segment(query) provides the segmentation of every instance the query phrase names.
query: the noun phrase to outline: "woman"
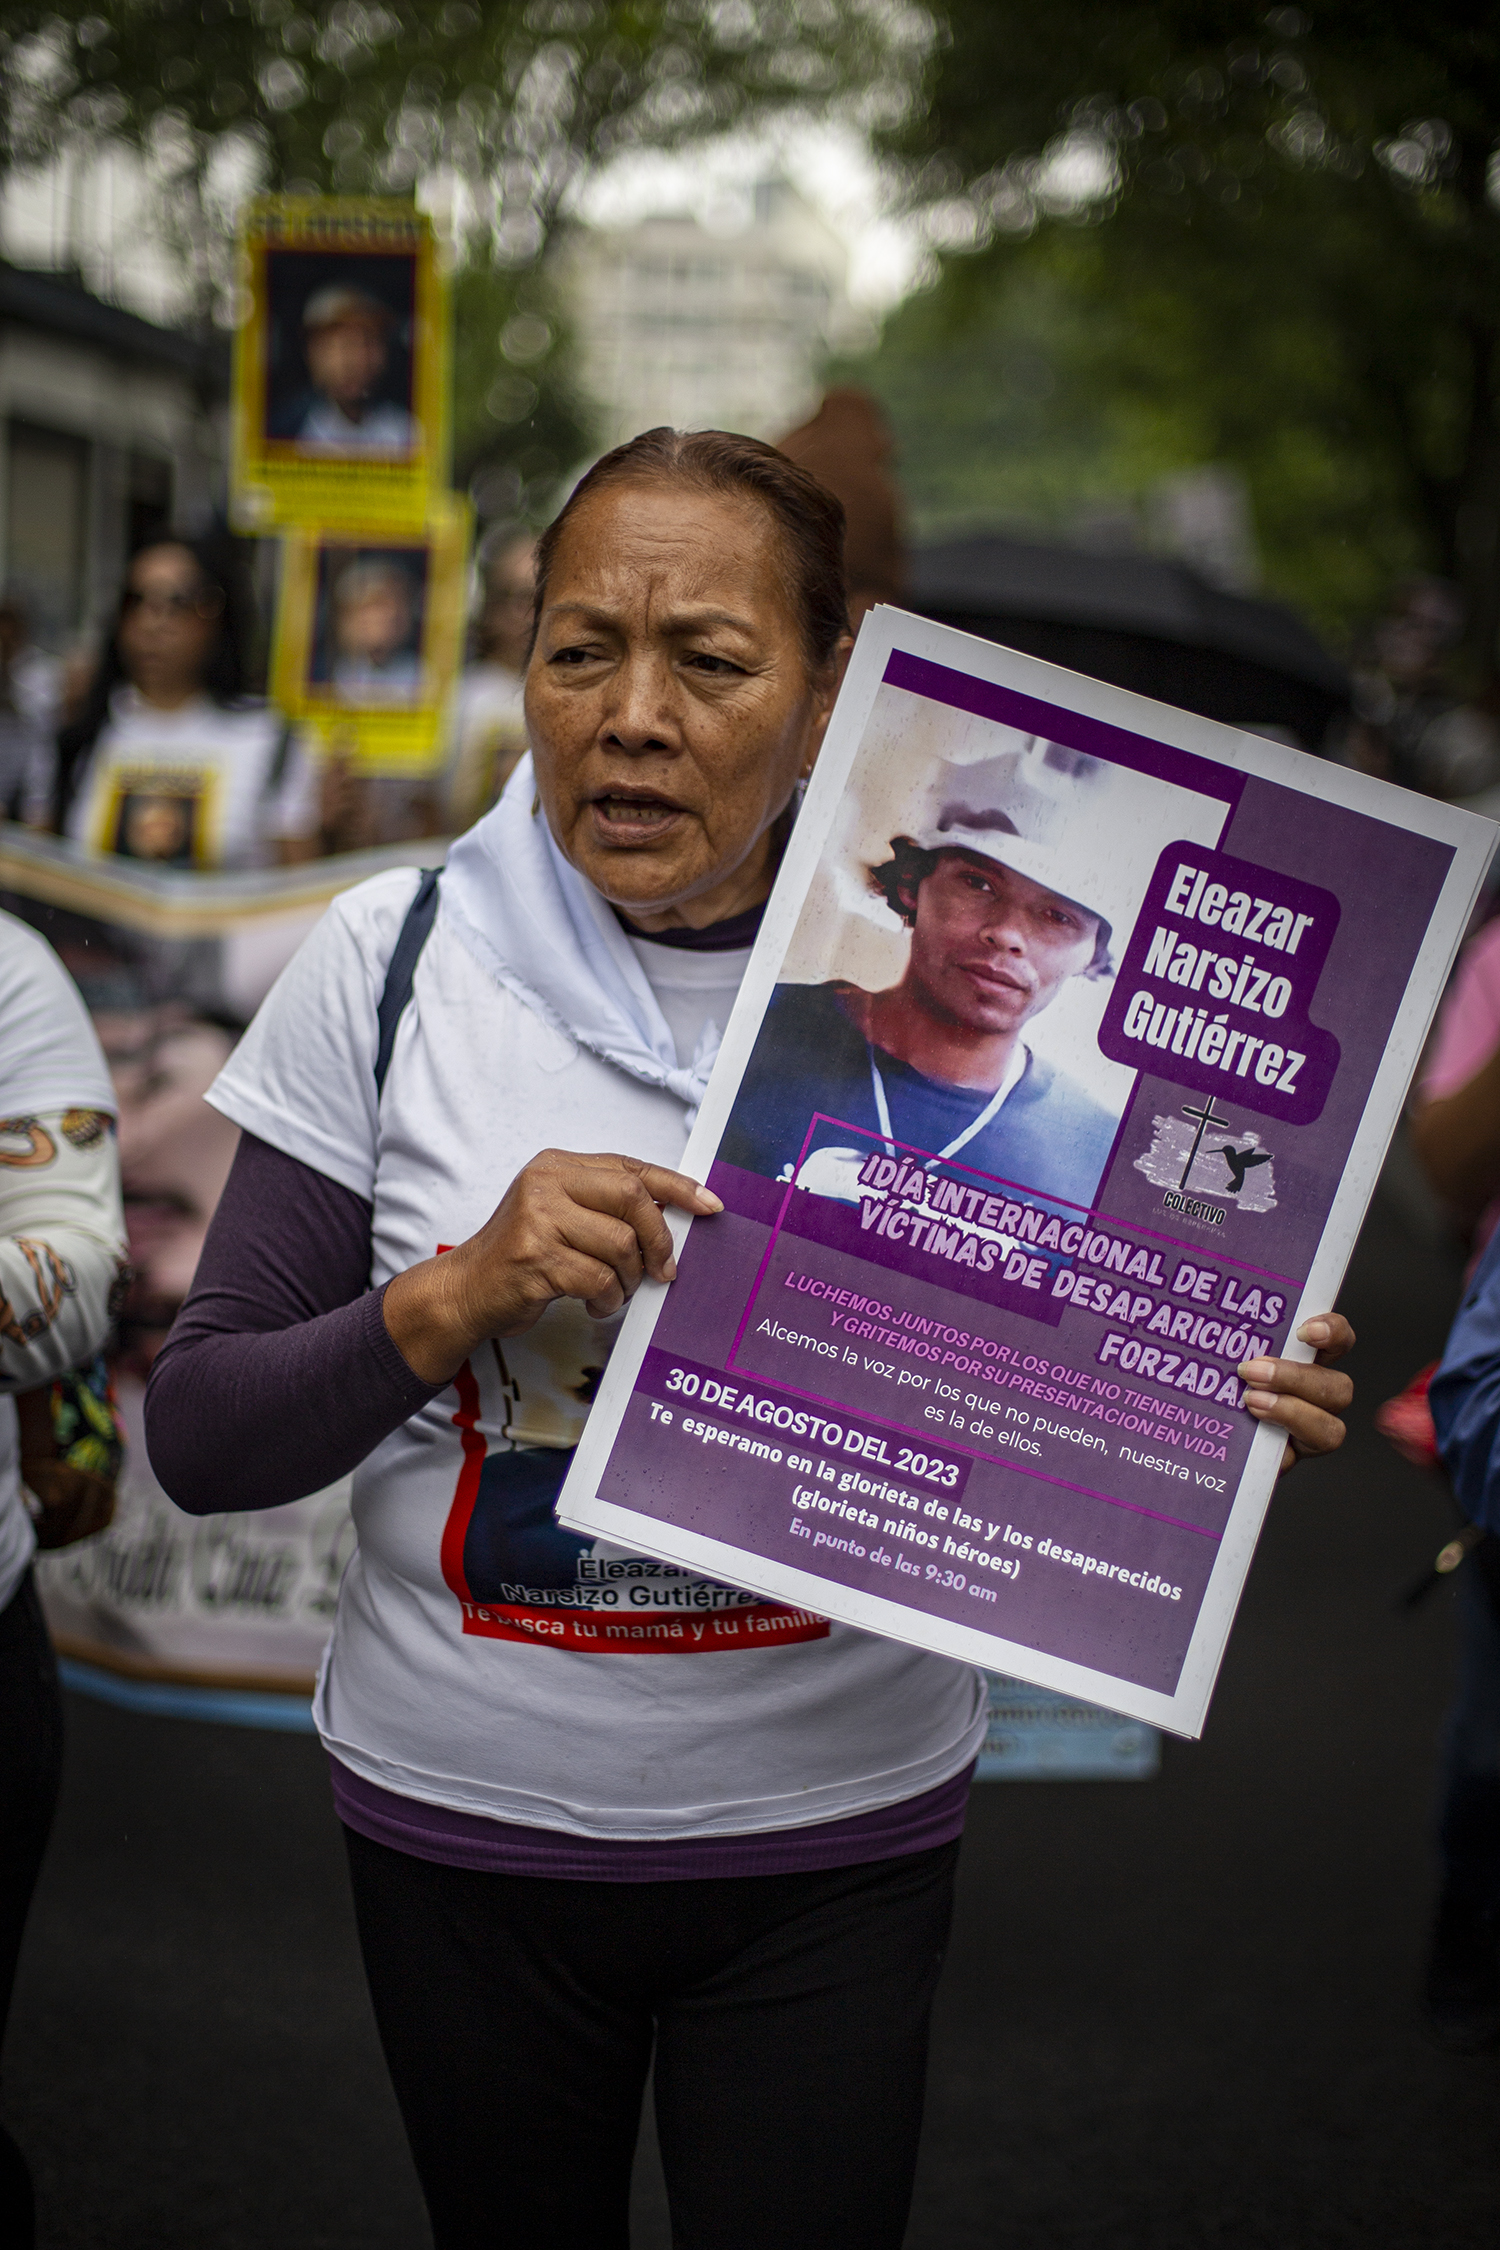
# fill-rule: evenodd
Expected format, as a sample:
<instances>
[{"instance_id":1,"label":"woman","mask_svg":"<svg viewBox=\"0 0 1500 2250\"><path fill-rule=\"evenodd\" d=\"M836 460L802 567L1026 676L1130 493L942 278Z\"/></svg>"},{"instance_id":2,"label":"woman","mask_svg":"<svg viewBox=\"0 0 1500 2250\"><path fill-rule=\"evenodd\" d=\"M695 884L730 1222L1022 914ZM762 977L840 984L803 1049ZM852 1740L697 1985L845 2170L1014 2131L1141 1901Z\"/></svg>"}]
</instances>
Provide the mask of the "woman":
<instances>
[{"instance_id":1,"label":"woman","mask_svg":"<svg viewBox=\"0 0 1500 2250\"><path fill-rule=\"evenodd\" d=\"M36 1391L99 1353L126 1269L119 1175L112 1126L115 1106L105 1063L76 989L48 945L13 917L0 913L0 1402L0 2031L3 2035L24 1925L51 1823L61 1766L62 1714L56 1667L30 1565L38 1537L23 1484L16 1394ZM32 2192L26 2165L14 2142L0 2125L0 2240L21 2250L33 2240Z\"/></svg>"},{"instance_id":2,"label":"woman","mask_svg":"<svg viewBox=\"0 0 1500 2250\"><path fill-rule=\"evenodd\" d=\"M492 806L526 747L523 701L524 673L529 656L535 593L535 541L528 535L504 529L488 535L479 552L481 603L475 626L474 660L462 674L454 704L451 755L443 787L453 831L467 827Z\"/></svg>"},{"instance_id":3,"label":"woman","mask_svg":"<svg viewBox=\"0 0 1500 2250\"><path fill-rule=\"evenodd\" d=\"M337 901L263 1009L212 1097L245 1133L192 1295L152 1377L147 1433L159 1479L190 1510L273 1505L355 1468L358 1540L317 1705L349 1846L359 1927L378 2020L439 2244L620 2245L648 2062L679 2245L899 2244L920 2122L927 2015L943 1945L967 1780L984 1725L982 1679L967 1667L839 1626L696 1655L576 1655L546 1644L547 1614L615 1570L646 1598L695 1606L696 1581L563 1533L551 1510L624 1303L644 1276L674 1276L663 1206L707 1217L717 1200L674 1169L774 875L794 793L819 753L847 644L839 507L801 471L751 439L656 430L602 459L543 539L525 712L535 756L449 858L436 919L398 1021L405 962L391 963L419 878L386 873ZM1338 1442L1341 1376L1277 1363L1260 1407L1308 1451ZM465 1614L450 1584L483 1568L515 1615ZM577 1154L610 1139L629 1156Z\"/></svg>"},{"instance_id":4,"label":"woman","mask_svg":"<svg viewBox=\"0 0 1500 2250\"><path fill-rule=\"evenodd\" d=\"M321 820L317 771L274 709L246 699L249 607L230 564L208 546L170 536L141 549L130 564L115 626L80 714L59 733L56 826L90 852L200 869L238 868L311 858L318 852Z\"/></svg>"}]
</instances>

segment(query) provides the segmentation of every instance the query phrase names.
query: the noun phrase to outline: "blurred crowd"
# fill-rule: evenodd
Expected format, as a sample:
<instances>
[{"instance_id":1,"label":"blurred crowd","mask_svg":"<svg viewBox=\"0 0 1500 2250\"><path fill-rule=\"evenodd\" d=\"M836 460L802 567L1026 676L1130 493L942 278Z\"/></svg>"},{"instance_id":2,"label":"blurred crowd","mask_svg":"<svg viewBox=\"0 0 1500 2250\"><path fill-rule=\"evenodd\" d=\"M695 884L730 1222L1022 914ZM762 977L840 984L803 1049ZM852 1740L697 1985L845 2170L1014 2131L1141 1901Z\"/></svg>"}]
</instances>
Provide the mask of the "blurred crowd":
<instances>
[{"instance_id":1,"label":"blurred crowd","mask_svg":"<svg viewBox=\"0 0 1500 2250\"><path fill-rule=\"evenodd\" d=\"M440 765L417 782L371 770L284 717L257 689L264 674L264 631L243 557L232 540L163 535L135 553L100 641L57 656L37 645L27 601L17 590L0 594L0 807L7 819L69 840L81 853L209 872L268 867L460 831L492 803L525 746L520 686L531 626L533 542L528 534L503 528L482 545L476 566L468 664L462 676ZM399 612L401 593L367 564L350 570L335 591L335 684L367 702L378 685L393 695L411 691L383 658L410 638Z\"/></svg>"},{"instance_id":2,"label":"blurred crowd","mask_svg":"<svg viewBox=\"0 0 1500 2250\"><path fill-rule=\"evenodd\" d=\"M1387 608L1357 648L1352 673L1353 703L1340 747L1347 762L1364 771L1435 797L1457 802L1480 797L1500 783L1500 727L1493 713L1464 695L1455 667L1468 617L1459 589L1440 579L1418 576L1398 585Z\"/></svg>"},{"instance_id":3,"label":"blurred crowd","mask_svg":"<svg viewBox=\"0 0 1500 2250\"><path fill-rule=\"evenodd\" d=\"M534 544L530 535L502 527L477 555L467 663L454 701L442 765L423 780L365 770L284 717L256 688L263 673L264 632L243 558L232 541L163 536L135 553L101 644L57 656L38 647L26 603L14 592L0 598L0 802L9 821L61 838L81 859L213 873L275 867L453 834L470 825L495 800L526 744L520 691L531 627ZM166 962L106 923L16 897L8 902L52 938L82 989L109 1061L117 1099L134 1281L121 1329L121 1370L142 1379L189 1283L233 1156L236 1132L201 1100L243 1027L219 993L198 988L191 955L178 947ZM336 589L338 639L363 695L385 646L405 639L391 588L375 582L366 575Z\"/></svg>"}]
</instances>

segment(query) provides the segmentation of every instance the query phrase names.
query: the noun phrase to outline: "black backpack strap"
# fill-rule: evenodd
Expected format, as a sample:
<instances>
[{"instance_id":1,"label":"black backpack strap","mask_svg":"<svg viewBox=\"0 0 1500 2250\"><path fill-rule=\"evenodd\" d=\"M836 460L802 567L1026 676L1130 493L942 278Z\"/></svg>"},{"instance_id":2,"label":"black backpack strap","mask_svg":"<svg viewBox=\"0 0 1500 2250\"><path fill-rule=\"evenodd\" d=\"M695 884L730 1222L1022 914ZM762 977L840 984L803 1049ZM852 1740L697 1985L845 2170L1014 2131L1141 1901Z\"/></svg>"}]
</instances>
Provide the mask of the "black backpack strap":
<instances>
[{"instance_id":1,"label":"black backpack strap","mask_svg":"<svg viewBox=\"0 0 1500 2250\"><path fill-rule=\"evenodd\" d=\"M374 1070L378 1103L390 1066L399 1020L411 997L415 968L434 921L438 903L440 869L425 869L399 932L388 967L385 984L377 1012L378 1039Z\"/></svg>"},{"instance_id":2,"label":"black backpack strap","mask_svg":"<svg viewBox=\"0 0 1500 2250\"><path fill-rule=\"evenodd\" d=\"M275 795L285 776L294 728L292 719L285 719L280 729L273 753L262 787L262 797L268 799Z\"/></svg>"}]
</instances>

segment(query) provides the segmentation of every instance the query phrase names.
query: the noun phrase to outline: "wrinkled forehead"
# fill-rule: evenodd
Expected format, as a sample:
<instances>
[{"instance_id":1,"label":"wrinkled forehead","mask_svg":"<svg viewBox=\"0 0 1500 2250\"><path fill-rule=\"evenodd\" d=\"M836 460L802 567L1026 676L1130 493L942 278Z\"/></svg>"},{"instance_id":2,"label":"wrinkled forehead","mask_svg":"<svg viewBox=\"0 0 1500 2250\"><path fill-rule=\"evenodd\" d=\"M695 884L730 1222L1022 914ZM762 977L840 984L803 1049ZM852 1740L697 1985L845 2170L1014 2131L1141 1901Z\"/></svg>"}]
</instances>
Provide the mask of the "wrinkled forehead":
<instances>
[{"instance_id":1,"label":"wrinkled forehead","mask_svg":"<svg viewBox=\"0 0 1500 2250\"><path fill-rule=\"evenodd\" d=\"M667 594L690 600L788 607L783 536L773 513L752 494L716 491L681 476L614 481L587 496L566 518L552 554L546 589L547 606L575 599L638 602Z\"/></svg>"}]
</instances>

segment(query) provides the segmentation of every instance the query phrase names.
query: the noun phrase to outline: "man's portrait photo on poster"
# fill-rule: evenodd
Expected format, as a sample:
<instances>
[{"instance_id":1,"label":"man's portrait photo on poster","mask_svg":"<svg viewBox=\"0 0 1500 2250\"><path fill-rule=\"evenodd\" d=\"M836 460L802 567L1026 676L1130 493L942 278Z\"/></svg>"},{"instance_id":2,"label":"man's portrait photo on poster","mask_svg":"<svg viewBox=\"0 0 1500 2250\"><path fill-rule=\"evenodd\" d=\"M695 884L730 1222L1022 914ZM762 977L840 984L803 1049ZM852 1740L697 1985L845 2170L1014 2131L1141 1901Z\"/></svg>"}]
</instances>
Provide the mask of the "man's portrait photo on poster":
<instances>
[{"instance_id":1,"label":"man's portrait photo on poster","mask_svg":"<svg viewBox=\"0 0 1500 2250\"><path fill-rule=\"evenodd\" d=\"M883 687L719 1148L721 1160L822 1195L857 1203L859 1172L875 1148L907 1149L1078 1207L1094 1200L1135 1075L1099 1052L1096 1036L1113 977L1161 850L1173 839L1216 842L1225 812L1220 802L1109 761L889 687Z\"/></svg>"},{"instance_id":2,"label":"man's portrait photo on poster","mask_svg":"<svg viewBox=\"0 0 1500 2250\"><path fill-rule=\"evenodd\" d=\"M421 431L414 412L414 337L417 252L366 252L269 248L265 254L266 344L265 439L317 457L408 456L421 444Z\"/></svg>"},{"instance_id":3,"label":"man's portrait photo on poster","mask_svg":"<svg viewBox=\"0 0 1500 2250\"><path fill-rule=\"evenodd\" d=\"M306 686L309 696L367 706L413 704L422 700L428 683L423 644L428 620L430 557L419 545L351 545L323 543L317 551L313 621Z\"/></svg>"}]
</instances>

